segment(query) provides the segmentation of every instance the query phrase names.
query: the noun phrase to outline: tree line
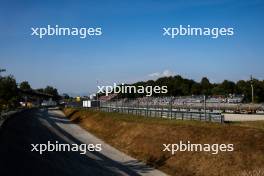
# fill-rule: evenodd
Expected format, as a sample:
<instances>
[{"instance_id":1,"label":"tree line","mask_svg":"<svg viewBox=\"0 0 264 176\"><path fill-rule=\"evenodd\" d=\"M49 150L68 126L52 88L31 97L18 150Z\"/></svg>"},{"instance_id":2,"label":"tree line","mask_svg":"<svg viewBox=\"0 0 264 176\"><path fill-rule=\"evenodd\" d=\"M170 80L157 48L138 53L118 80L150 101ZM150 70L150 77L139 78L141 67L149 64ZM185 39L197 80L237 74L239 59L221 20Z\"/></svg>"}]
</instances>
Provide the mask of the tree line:
<instances>
[{"instance_id":1,"label":"tree line","mask_svg":"<svg viewBox=\"0 0 264 176\"><path fill-rule=\"evenodd\" d=\"M189 96L196 95L217 96L221 96L228 97L230 94L235 95L239 95L244 97L243 102L250 102L252 94L251 91L251 84L254 88L254 102L257 103L264 102L264 80L253 79L251 80L240 80L236 82L225 80L220 83L211 83L207 77L203 77L200 82L195 81L191 79L187 79L180 76L181 75L175 75L177 76L161 77L156 80L152 80L137 82L131 85L137 86L141 85L146 86L167 86L168 90L168 94L153 94L153 96ZM139 97L145 95L139 94L125 94L121 97L134 98Z\"/></svg>"},{"instance_id":2,"label":"tree line","mask_svg":"<svg viewBox=\"0 0 264 176\"><path fill-rule=\"evenodd\" d=\"M35 90L31 88L30 84L26 81L24 81L19 84L17 83L15 78L11 75L5 76L1 76L0 74L0 112L4 109L8 109L18 107L20 101L23 101L23 94L20 92L25 91L29 92L32 91L36 92L45 93L51 95L57 99L60 97L56 88L54 88L51 86L47 86L46 88L36 89Z\"/></svg>"}]
</instances>

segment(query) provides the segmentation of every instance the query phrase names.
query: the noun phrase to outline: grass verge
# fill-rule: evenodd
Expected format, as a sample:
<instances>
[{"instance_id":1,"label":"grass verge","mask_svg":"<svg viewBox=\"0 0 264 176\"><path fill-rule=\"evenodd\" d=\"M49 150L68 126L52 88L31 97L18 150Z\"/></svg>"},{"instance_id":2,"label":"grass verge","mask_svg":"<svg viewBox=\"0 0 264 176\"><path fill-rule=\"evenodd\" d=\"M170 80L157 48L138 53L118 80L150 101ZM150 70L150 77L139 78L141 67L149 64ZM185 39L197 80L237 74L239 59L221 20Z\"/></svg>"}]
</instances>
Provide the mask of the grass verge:
<instances>
[{"instance_id":1,"label":"grass verge","mask_svg":"<svg viewBox=\"0 0 264 176\"><path fill-rule=\"evenodd\" d=\"M239 123L221 124L205 122L191 121L169 120L157 118L153 118L139 117L131 115L115 113L109 113L90 110L78 110L69 108L64 110L65 115L76 123L80 124L81 126L105 141L116 148L134 157L171 175L179 175L183 176L192 175L202 175L206 176L217 175L247 175L247 173L254 173L260 170L264 171L264 122L246 123ZM168 152L163 152L163 144L170 144L179 143L179 141L188 141L199 144L234 144L235 151L231 152L221 152L215 155L208 152L177 152L173 155Z\"/></svg>"}]
</instances>

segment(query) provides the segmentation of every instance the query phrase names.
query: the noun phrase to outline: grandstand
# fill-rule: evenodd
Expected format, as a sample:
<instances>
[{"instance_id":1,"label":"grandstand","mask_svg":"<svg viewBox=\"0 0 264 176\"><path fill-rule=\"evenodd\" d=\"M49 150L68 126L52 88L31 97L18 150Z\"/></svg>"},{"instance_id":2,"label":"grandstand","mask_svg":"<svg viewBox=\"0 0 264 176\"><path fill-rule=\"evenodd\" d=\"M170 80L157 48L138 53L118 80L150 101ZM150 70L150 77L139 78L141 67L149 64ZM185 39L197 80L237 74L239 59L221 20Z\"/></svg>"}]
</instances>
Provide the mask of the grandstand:
<instances>
[{"instance_id":1,"label":"grandstand","mask_svg":"<svg viewBox=\"0 0 264 176\"><path fill-rule=\"evenodd\" d=\"M233 95L227 98L219 96L220 97L209 97L205 99L204 96L192 96L172 97L174 96L168 97L142 97L133 99L123 98L118 100L117 95L113 95L106 99L100 99L103 107L104 106L129 107L135 107L146 108L144 107L153 108L168 108L186 110L190 111L190 110L194 111L196 110L200 111L204 109L208 110L212 112L216 112L239 113L260 113L264 112L264 104L246 104L242 103L243 96L235 96Z\"/></svg>"}]
</instances>

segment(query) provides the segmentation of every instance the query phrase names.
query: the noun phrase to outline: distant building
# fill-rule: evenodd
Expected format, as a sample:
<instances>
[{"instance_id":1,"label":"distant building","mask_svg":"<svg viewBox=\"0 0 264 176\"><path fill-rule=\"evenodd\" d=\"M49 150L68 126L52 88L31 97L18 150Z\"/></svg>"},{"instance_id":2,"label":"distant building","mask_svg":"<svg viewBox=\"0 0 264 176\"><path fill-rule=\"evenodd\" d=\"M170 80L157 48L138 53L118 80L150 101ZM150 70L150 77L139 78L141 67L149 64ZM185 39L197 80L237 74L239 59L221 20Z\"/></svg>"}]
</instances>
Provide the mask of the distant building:
<instances>
[{"instance_id":1,"label":"distant building","mask_svg":"<svg viewBox=\"0 0 264 176\"><path fill-rule=\"evenodd\" d=\"M79 96L77 96L76 99L77 102L80 102L81 101L81 97Z\"/></svg>"}]
</instances>

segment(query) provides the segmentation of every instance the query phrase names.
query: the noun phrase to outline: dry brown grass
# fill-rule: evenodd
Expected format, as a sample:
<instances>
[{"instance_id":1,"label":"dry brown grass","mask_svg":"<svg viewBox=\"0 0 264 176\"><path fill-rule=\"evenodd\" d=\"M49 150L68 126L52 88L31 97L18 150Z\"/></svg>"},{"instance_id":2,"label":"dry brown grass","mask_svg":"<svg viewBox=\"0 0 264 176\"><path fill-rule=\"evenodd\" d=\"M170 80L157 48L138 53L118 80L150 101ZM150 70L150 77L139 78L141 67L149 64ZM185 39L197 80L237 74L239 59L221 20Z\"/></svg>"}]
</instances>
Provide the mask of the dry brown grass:
<instances>
[{"instance_id":1,"label":"dry brown grass","mask_svg":"<svg viewBox=\"0 0 264 176\"><path fill-rule=\"evenodd\" d=\"M217 175L235 175L250 174L259 171L263 173L264 165L264 130L259 128L254 128L252 124L250 126L238 124L220 124L204 122L168 120L151 118L139 117L114 113L107 113L95 111L67 109L63 111L73 121L80 124L84 128L88 130L104 140L108 143L122 151L151 165L166 172L171 175L179 175L183 176L192 175L202 175L206 176ZM163 152L163 144L174 143L178 143L180 140L185 141L191 141L191 143L207 143L211 144L216 143L234 144L235 152L224 152L214 155L207 152L177 152L174 156L167 152Z\"/></svg>"}]
</instances>

